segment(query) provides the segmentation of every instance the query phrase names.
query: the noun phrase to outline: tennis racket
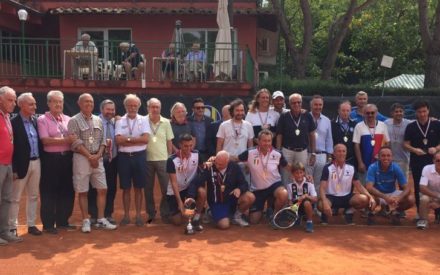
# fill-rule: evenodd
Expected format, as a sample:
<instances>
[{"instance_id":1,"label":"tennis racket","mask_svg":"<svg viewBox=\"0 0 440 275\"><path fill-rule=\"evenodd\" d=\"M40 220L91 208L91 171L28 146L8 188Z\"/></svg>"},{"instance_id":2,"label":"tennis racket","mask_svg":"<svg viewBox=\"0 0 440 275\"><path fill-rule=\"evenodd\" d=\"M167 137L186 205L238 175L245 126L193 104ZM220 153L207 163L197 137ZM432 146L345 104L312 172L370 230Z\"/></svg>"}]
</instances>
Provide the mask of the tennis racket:
<instances>
[{"instance_id":1,"label":"tennis racket","mask_svg":"<svg viewBox=\"0 0 440 275\"><path fill-rule=\"evenodd\" d=\"M272 223L276 228L283 229L287 229L293 226L297 220L298 218L298 211L299 207L298 203L296 203L292 205L284 208L278 211L273 217Z\"/></svg>"}]
</instances>

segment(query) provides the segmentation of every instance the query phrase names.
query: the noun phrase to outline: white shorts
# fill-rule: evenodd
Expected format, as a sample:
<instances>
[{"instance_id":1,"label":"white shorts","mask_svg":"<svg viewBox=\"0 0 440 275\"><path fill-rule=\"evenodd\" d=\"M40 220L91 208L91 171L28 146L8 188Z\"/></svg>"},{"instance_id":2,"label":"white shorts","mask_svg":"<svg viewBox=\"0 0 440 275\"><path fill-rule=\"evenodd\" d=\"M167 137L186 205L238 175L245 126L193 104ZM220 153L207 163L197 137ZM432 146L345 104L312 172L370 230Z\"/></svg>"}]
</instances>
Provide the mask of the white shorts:
<instances>
[{"instance_id":1,"label":"white shorts","mask_svg":"<svg viewBox=\"0 0 440 275\"><path fill-rule=\"evenodd\" d=\"M99 164L97 168L93 168L91 167L88 159L82 155L78 153L74 153L73 158L73 182L74 190L79 193L83 193L88 192L89 188L89 182L96 189L107 189L106 179L105 175L105 171L102 158L100 159Z\"/></svg>"},{"instance_id":2,"label":"white shorts","mask_svg":"<svg viewBox=\"0 0 440 275\"><path fill-rule=\"evenodd\" d=\"M395 190L395 191L391 193L387 193L386 195L394 197L400 196L399 195L404 191L400 190ZM383 198L379 198L380 204L383 205L388 205L388 204Z\"/></svg>"}]
</instances>

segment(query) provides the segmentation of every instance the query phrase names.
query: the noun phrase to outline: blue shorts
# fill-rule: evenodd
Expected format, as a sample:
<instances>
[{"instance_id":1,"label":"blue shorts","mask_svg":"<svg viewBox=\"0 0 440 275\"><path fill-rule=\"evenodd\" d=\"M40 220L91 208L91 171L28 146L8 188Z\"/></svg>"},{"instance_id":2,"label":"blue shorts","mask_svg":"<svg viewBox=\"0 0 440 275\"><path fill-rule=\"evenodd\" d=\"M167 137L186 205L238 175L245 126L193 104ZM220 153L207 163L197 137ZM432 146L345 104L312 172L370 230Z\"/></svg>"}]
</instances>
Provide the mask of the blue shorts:
<instances>
[{"instance_id":1,"label":"blue shorts","mask_svg":"<svg viewBox=\"0 0 440 275\"><path fill-rule=\"evenodd\" d=\"M177 200L175 195L167 195L166 198L168 204L169 210L169 214L172 216L179 214L181 212L178 205ZM179 192L182 202L184 202L187 196L187 189L186 189Z\"/></svg>"},{"instance_id":2,"label":"blue shorts","mask_svg":"<svg viewBox=\"0 0 440 275\"><path fill-rule=\"evenodd\" d=\"M220 221L220 220L225 218L229 218L235 213L237 205L237 201L239 200L233 196L229 196L227 200L225 202L221 203L213 203L209 204L210 209L213 220L216 222Z\"/></svg>"},{"instance_id":3,"label":"blue shorts","mask_svg":"<svg viewBox=\"0 0 440 275\"><path fill-rule=\"evenodd\" d=\"M132 185L136 188L145 188L147 179L146 172L146 151L142 149L142 151L130 153L118 152L118 171L121 189L131 189Z\"/></svg>"},{"instance_id":4,"label":"blue shorts","mask_svg":"<svg viewBox=\"0 0 440 275\"><path fill-rule=\"evenodd\" d=\"M276 189L280 187L284 187L284 186L281 181L273 184L269 187L265 189L252 191L255 197L255 200L253 204L250 209L250 212L259 212L264 210L264 206L266 201L270 198L274 198L274 193Z\"/></svg>"}]
</instances>

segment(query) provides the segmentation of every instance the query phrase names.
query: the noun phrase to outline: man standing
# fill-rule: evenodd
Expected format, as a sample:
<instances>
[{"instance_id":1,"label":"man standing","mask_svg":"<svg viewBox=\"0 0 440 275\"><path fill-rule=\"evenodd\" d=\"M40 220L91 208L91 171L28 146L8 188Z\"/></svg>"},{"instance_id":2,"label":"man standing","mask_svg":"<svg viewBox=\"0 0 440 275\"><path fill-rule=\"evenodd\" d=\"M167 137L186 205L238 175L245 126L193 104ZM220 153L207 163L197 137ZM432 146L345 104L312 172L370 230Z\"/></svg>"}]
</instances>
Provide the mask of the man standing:
<instances>
[{"instance_id":1,"label":"man standing","mask_svg":"<svg viewBox=\"0 0 440 275\"><path fill-rule=\"evenodd\" d=\"M393 161L399 165L404 174L407 179L409 175L409 152L405 150L404 145L404 136L406 128L411 121L404 118L404 106L399 103L395 103L391 105L391 114L392 118L390 118L385 121L390 139L390 144L393 155Z\"/></svg>"},{"instance_id":2,"label":"man standing","mask_svg":"<svg viewBox=\"0 0 440 275\"><path fill-rule=\"evenodd\" d=\"M59 229L74 230L75 226L69 224L69 219L72 214L74 205L75 193L73 188L72 167L72 155L71 146L72 142L76 140L77 136L68 134L67 127L70 117L63 114L64 98L62 91L52 90L47 95L48 112L38 118L38 130L39 136L43 145L43 151L41 161L42 166L41 171L40 194L41 205L40 212L43 225L43 232L51 234L57 234Z\"/></svg>"},{"instance_id":3,"label":"man standing","mask_svg":"<svg viewBox=\"0 0 440 275\"><path fill-rule=\"evenodd\" d=\"M366 187L370 194L374 196L377 204L379 204L383 207L389 206L391 211L391 222L395 225L400 225L400 213L410 208L414 205L414 199L411 193L410 187L407 183L407 179L398 165L392 161L393 157L391 148L387 147L382 147L379 152L379 160L369 166L366 180L367 182ZM370 224L374 224L372 213L369 213L367 223ZM402 190L396 190L396 180L401 189Z\"/></svg>"},{"instance_id":4,"label":"man standing","mask_svg":"<svg viewBox=\"0 0 440 275\"><path fill-rule=\"evenodd\" d=\"M206 161L208 159L207 144L208 142L206 137L207 133L207 129L213 121L212 119L204 114L205 106L204 102L202 98L197 98L193 100L192 107L193 114L188 117L188 120L192 129L192 132L195 133L196 142L195 149L199 151L202 161Z\"/></svg>"},{"instance_id":5,"label":"man standing","mask_svg":"<svg viewBox=\"0 0 440 275\"><path fill-rule=\"evenodd\" d=\"M196 176L198 168L201 162L197 151L192 151L193 145L193 137L187 133L181 135L179 138L179 151L169 157L167 161L167 172L169 175L169 181L167 191L167 199L170 211L171 220L174 225L181 225L185 214L184 203L185 199L188 198L188 188L191 182ZM195 195L196 201L196 212L191 222L196 231L202 231L203 228L200 224L200 214L203 210L206 200L206 193L204 187L198 187Z\"/></svg>"},{"instance_id":6,"label":"man standing","mask_svg":"<svg viewBox=\"0 0 440 275\"><path fill-rule=\"evenodd\" d=\"M420 180L420 190L421 194L420 203L420 210L419 208L420 219L417 223L417 228L422 229L426 229L428 226L428 215L429 209L435 209L435 217L437 224L440 220L440 152L436 152L433 158L434 164L431 164L424 167L422 172L422 176Z\"/></svg>"},{"instance_id":7,"label":"man standing","mask_svg":"<svg viewBox=\"0 0 440 275\"><path fill-rule=\"evenodd\" d=\"M376 160L380 148L389 143L388 131L384 123L376 119L377 113L377 107L373 104L369 104L365 106L364 111L365 118L363 122L358 123L355 128L353 135L353 140L356 158L358 163L358 171L360 175L360 179L363 184L365 184L365 178L369 165Z\"/></svg>"},{"instance_id":8,"label":"man standing","mask_svg":"<svg viewBox=\"0 0 440 275\"><path fill-rule=\"evenodd\" d=\"M313 166L316 160L316 138L315 134L316 126L310 113L302 113L301 107L302 105L302 96L296 92L289 96L289 103L291 107L290 112L283 113L280 117L277 127L276 148L281 151L287 162L291 165L295 162L299 162ZM283 182L286 186L290 177L290 172L284 169L283 174ZM308 161L308 155L307 148L310 148L310 157Z\"/></svg>"},{"instance_id":9,"label":"man standing","mask_svg":"<svg viewBox=\"0 0 440 275\"><path fill-rule=\"evenodd\" d=\"M289 109L285 108L286 104L285 103L285 97L282 91L275 91L272 95L272 108L281 115L282 114L289 111Z\"/></svg>"},{"instance_id":10,"label":"man standing","mask_svg":"<svg viewBox=\"0 0 440 275\"><path fill-rule=\"evenodd\" d=\"M35 236L43 234L36 226L37 211L40 183L41 172L40 153L41 146L38 135L37 124L37 120L35 116L36 102L31 93L23 93L17 99L17 103L20 109L19 114L11 120L14 136L13 172L14 178L12 193L11 206L9 214L9 223L10 229L13 234L17 235L17 230L19 207L21 196L24 189L26 189L27 196L26 211L28 229L28 233Z\"/></svg>"},{"instance_id":11,"label":"man standing","mask_svg":"<svg viewBox=\"0 0 440 275\"><path fill-rule=\"evenodd\" d=\"M231 116L231 119L223 122L220 126L217 135L217 146L216 151L219 152L223 150L227 151L232 158L237 156L249 148L252 147L253 143L254 132L252 126L249 122L244 120L245 113L244 104L241 99L236 99L230 103L230 107L229 111Z\"/></svg>"},{"instance_id":12,"label":"man standing","mask_svg":"<svg viewBox=\"0 0 440 275\"><path fill-rule=\"evenodd\" d=\"M315 133L316 147L316 159L314 165L307 167L308 173L313 176L315 188L319 193L320 177L321 177L323 168L326 164L328 160L331 160L331 156L333 152L333 140L332 135L331 122L329 118L322 114L323 107L324 103L323 101L323 97L319 95L314 95L310 103L311 109L311 114L316 127Z\"/></svg>"},{"instance_id":13,"label":"man standing","mask_svg":"<svg viewBox=\"0 0 440 275\"><path fill-rule=\"evenodd\" d=\"M151 134L150 126L148 120L144 117L139 115L138 111L141 105L141 99L133 94L127 94L124 102L124 106L126 110L126 114L121 119L116 122L116 142L119 146L119 158L118 165L120 184L123 194L124 217L121 222L121 225L126 225L130 223L130 219L131 191L132 185L134 186L136 219L135 224L142 227L144 223L141 217L142 197L142 192L145 187L147 180L146 174L147 164L147 158L146 154L147 144L149 140L149 134Z\"/></svg>"},{"instance_id":14,"label":"man standing","mask_svg":"<svg viewBox=\"0 0 440 275\"><path fill-rule=\"evenodd\" d=\"M239 166L235 162L231 162L229 153L225 151L219 151L216 156L213 165L204 169L202 173L197 176L191 183L187 193L189 198L194 198L201 188L207 187L207 199L212 216L218 228L223 229L229 228L231 222L244 227L249 226L249 223L242 218L243 214L248 211L254 200L253 194L248 191L248 184ZM230 218L232 216L232 222Z\"/></svg>"},{"instance_id":15,"label":"man standing","mask_svg":"<svg viewBox=\"0 0 440 275\"><path fill-rule=\"evenodd\" d=\"M280 169L286 167L288 164L280 152L272 148L273 133L269 130L264 128L258 136L258 147L249 149L238 156L238 160L246 163L251 175L250 189L253 193L255 197L255 201L250 210L250 219L251 223L258 223L260 220L267 200L272 199L274 203L273 208L275 213L288 203L288 193L281 180Z\"/></svg>"},{"instance_id":16,"label":"man standing","mask_svg":"<svg viewBox=\"0 0 440 275\"><path fill-rule=\"evenodd\" d=\"M103 125L99 117L92 114L94 106L94 101L92 95L85 93L79 96L78 103L81 112L72 117L68 124L68 129L69 133L77 135L78 139L72 143L71 147L74 152L73 161L73 182L75 191L77 192L83 221L82 228L82 233L87 233L91 232L91 223L88 214L88 201L87 194L89 187L89 182L97 191L98 218L95 227L109 230L113 230L118 227L110 223L104 216L107 186L102 157L106 146L105 142Z\"/></svg>"},{"instance_id":17,"label":"man standing","mask_svg":"<svg viewBox=\"0 0 440 275\"><path fill-rule=\"evenodd\" d=\"M355 99L356 107L353 107L349 117L357 123L362 122L364 119L365 113L364 115L365 110L364 109L368 103L368 95L365 91L360 91L356 94ZM382 122L386 120L388 118L384 116L381 113L377 112L377 119Z\"/></svg>"},{"instance_id":18,"label":"man standing","mask_svg":"<svg viewBox=\"0 0 440 275\"><path fill-rule=\"evenodd\" d=\"M232 118L229 112L230 105L228 104L223 106L221 110L222 118L223 119L213 122L208 126L206 135L207 143L207 148L208 156L212 156L216 155L217 136L218 130L220 126L223 122L228 120Z\"/></svg>"},{"instance_id":19,"label":"man standing","mask_svg":"<svg viewBox=\"0 0 440 275\"><path fill-rule=\"evenodd\" d=\"M106 202L104 212L104 216L110 223L115 224L114 218L112 217L114 209L114 201L117 189L117 166L118 162L117 149L117 145L115 141L115 105L113 101L109 99L107 99L101 102L100 107L101 114L99 116L103 124L104 134L106 145L106 149L103 156L103 160L106 178L107 186ZM95 188L90 188L88 195L88 210L91 217L92 221L96 222L98 213L96 202L97 193Z\"/></svg>"},{"instance_id":20,"label":"man standing","mask_svg":"<svg viewBox=\"0 0 440 275\"><path fill-rule=\"evenodd\" d=\"M321 224L328 224L328 217L333 216L333 213L337 213L340 208L344 209L345 220L347 224L353 224L353 215L354 209L360 210L369 207L370 209L374 209L376 204L374 199L366 189L361 185L354 167L351 165L345 162L347 150L345 145L341 144L334 145L334 161L328 164L324 167L321 179L318 208L322 213L321 218ZM352 189L356 188L361 193L354 193Z\"/></svg>"},{"instance_id":21,"label":"man standing","mask_svg":"<svg viewBox=\"0 0 440 275\"><path fill-rule=\"evenodd\" d=\"M154 198L154 185L156 174L158 178L162 195L160 205L160 214L163 222L168 223L169 221L169 211L166 199L166 192L169 178L166 169L167 157L172 154L172 140L174 137L171 125L168 119L161 116L161 102L156 98L152 98L147 101L147 108L148 112L147 119L149 123L151 133L149 139L149 146L147 146L147 182L145 190L146 206L146 210L149 216L148 223L150 223L155 219L156 213Z\"/></svg>"},{"instance_id":22,"label":"man standing","mask_svg":"<svg viewBox=\"0 0 440 275\"><path fill-rule=\"evenodd\" d=\"M420 200L419 196L420 188L420 180L422 171L425 166L432 163L432 157L436 152L440 150L440 121L432 120L429 116L430 107L428 102L424 101L418 101L414 103L413 108L416 112L416 120L408 125L405 131L404 144L405 149L410 152L410 166L414 183L414 192L417 209L419 209Z\"/></svg>"},{"instance_id":23,"label":"man standing","mask_svg":"<svg viewBox=\"0 0 440 275\"><path fill-rule=\"evenodd\" d=\"M14 136L9 113L13 112L14 108L16 105L16 94L14 90L7 86L0 87L0 245L6 245L10 242L19 242L23 239L10 233L9 226L9 213L11 201L13 181L13 174L12 165Z\"/></svg>"},{"instance_id":24,"label":"man standing","mask_svg":"<svg viewBox=\"0 0 440 275\"><path fill-rule=\"evenodd\" d=\"M356 122L350 119L351 105L349 101L345 101L340 103L338 109L338 115L336 119L332 123L332 136L334 145L339 144L345 144L347 151L346 162L357 168L357 162L356 157L354 152L353 135L354 129L356 125Z\"/></svg>"}]
</instances>

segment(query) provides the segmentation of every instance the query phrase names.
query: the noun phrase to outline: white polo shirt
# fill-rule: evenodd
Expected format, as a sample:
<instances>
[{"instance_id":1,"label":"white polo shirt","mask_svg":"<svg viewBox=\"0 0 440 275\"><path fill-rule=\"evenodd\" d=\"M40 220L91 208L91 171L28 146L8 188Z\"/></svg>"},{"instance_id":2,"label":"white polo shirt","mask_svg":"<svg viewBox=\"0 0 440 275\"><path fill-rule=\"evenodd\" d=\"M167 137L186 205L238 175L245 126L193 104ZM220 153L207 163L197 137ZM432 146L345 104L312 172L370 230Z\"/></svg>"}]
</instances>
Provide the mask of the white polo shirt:
<instances>
[{"instance_id":1,"label":"white polo shirt","mask_svg":"<svg viewBox=\"0 0 440 275\"><path fill-rule=\"evenodd\" d=\"M138 137L139 137L143 134L148 133L146 134L151 134L148 120L144 117L138 114L137 113L135 119L129 119L126 114L120 119L116 121L115 128L115 136ZM136 152L146 150L147 146L145 143L145 145L125 146L119 146L118 149L119 152Z\"/></svg>"},{"instance_id":2,"label":"white polo shirt","mask_svg":"<svg viewBox=\"0 0 440 275\"><path fill-rule=\"evenodd\" d=\"M217 138L224 138L223 150L227 151L231 156L236 156L247 150L247 146L248 140L254 138L254 133L252 125L248 121L242 120L241 124L235 124L232 119L225 121L221 124L217 133Z\"/></svg>"},{"instance_id":3,"label":"white polo shirt","mask_svg":"<svg viewBox=\"0 0 440 275\"><path fill-rule=\"evenodd\" d=\"M273 184L281 181L281 177L279 167L285 167L287 164L287 162L279 151L272 149L268 154L264 155L260 154L258 148L250 148L238 156L239 160L245 162L250 172L250 187L251 191L259 190L263 190L269 188Z\"/></svg>"},{"instance_id":4,"label":"white polo shirt","mask_svg":"<svg viewBox=\"0 0 440 275\"><path fill-rule=\"evenodd\" d=\"M353 187L353 181L358 179L357 173L355 172L355 168L351 165L346 163L342 168L337 166L333 163L328 163L323 169L321 181L328 181L328 187L326 191L326 194L340 197L345 196L352 193Z\"/></svg>"},{"instance_id":5,"label":"white polo shirt","mask_svg":"<svg viewBox=\"0 0 440 275\"><path fill-rule=\"evenodd\" d=\"M170 174L176 174L176 179L179 191L179 192L187 189L191 181L195 176L197 172L197 169L200 163L200 159L198 151L192 151L190 157L187 159L181 159L179 152L170 156L167 161L167 166L166 171ZM167 190L167 195L174 195L171 183L169 179Z\"/></svg>"},{"instance_id":6,"label":"white polo shirt","mask_svg":"<svg viewBox=\"0 0 440 275\"><path fill-rule=\"evenodd\" d=\"M431 190L436 192L440 192L440 174L435 170L435 166L436 165L432 164L431 165L427 165L423 168L422 173L422 175L420 181L420 185L426 186Z\"/></svg>"},{"instance_id":7,"label":"white polo shirt","mask_svg":"<svg viewBox=\"0 0 440 275\"><path fill-rule=\"evenodd\" d=\"M275 127L277 123L280 116L280 114L273 109L269 109L269 111L267 112L260 112L257 110L254 112L248 112L246 116L245 120L249 122L254 126L260 126L269 125L269 127Z\"/></svg>"}]
</instances>

